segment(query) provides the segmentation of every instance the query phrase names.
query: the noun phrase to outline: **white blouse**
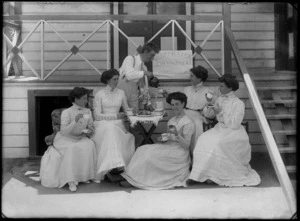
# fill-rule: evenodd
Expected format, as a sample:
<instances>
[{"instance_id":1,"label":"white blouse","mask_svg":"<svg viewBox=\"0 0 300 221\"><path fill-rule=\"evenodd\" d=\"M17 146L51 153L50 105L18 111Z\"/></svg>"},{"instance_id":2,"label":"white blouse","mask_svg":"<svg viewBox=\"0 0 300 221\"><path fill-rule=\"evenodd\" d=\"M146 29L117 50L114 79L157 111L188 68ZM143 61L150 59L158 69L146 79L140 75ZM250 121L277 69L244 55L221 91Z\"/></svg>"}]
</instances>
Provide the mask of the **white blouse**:
<instances>
[{"instance_id":1,"label":"white blouse","mask_svg":"<svg viewBox=\"0 0 300 221\"><path fill-rule=\"evenodd\" d=\"M205 95L209 90L210 89L204 86L202 81L201 83L195 86L191 86L185 87L183 93L185 93L187 97L187 103L186 107L190 109L197 110L201 110L205 107L206 103L206 100Z\"/></svg>"},{"instance_id":2,"label":"white blouse","mask_svg":"<svg viewBox=\"0 0 300 221\"><path fill-rule=\"evenodd\" d=\"M214 111L210 108L205 107L203 111L205 117L212 118L216 117L218 121L225 125L226 127L234 129L238 129L240 126L243 120L245 111L245 106L244 102L237 97L234 93L233 91L229 93L228 94L219 96L216 100L215 105L218 105L221 109L221 111L216 115L215 115Z\"/></svg>"},{"instance_id":3,"label":"white blouse","mask_svg":"<svg viewBox=\"0 0 300 221\"><path fill-rule=\"evenodd\" d=\"M112 91L112 89L108 84L104 89L100 90L95 96L94 101L94 114L95 120L116 120L121 106L124 110L125 112L128 108L128 106L126 98L125 93L124 91L118 88L114 88Z\"/></svg>"},{"instance_id":4,"label":"white blouse","mask_svg":"<svg viewBox=\"0 0 300 221\"><path fill-rule=\"evenodd\" d=\"M73 103L73 106L63 111L61 115L61 121L60 132L62 135L71 137L78 136L82 135L82 130L86 128L92 129L93 131L93 123L92 114L90 110L91 109L81 107ZM82 118L76 122L75 123L75 119L78 114L89 114L89 116L90 116L88 120L86 120Z\"/></svg>"},{"instance_id":5,"label":"white blouse","mask_svg":"<svg viewBox=\"0 0 300 221\"><path fill-rule=\"evenodd\" d=\"M136 55L134 55L134 60L132 55L126 57L123 62L122 65L119 70L121 79L124 75L128 80L135 82L138 82L138 80L144 77L144 71L142 70L147 70L147 68L143 63L140 57L140 54Z\"/></svg>"}]
</instances>

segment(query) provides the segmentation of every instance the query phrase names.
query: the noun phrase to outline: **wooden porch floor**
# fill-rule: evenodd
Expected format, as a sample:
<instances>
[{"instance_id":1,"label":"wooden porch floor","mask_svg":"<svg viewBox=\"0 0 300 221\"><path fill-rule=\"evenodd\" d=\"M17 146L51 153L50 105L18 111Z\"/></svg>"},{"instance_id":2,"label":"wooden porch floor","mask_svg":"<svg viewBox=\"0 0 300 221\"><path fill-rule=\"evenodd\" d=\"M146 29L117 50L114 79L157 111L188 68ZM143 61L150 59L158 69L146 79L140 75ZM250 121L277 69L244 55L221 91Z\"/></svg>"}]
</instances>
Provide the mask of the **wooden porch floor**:
<instances>
[{"instance_id":1,"label":"wooden porch floor","mask_svg":"<svg viewBox=\"0 0 300 221\"><path fill-rule=\"evenodd\" d=\"M261 175L262 183L256 187L238 187L232 188L222 187L211 184L198 184L184 188L177 188L172 190L152 191L142 190L135 188L126 188L105 181L100 184L93 183L89 184L80 184L76 193L71 193L67 187L50 189L41 186L39 179L39 171L40 159L31 160L23 159L4 159L3 164L2 213L7 217L56 217L115 218L225 218L264 218L268 219L279 218L290 218L291 216L281 188L273 168L269 157L265 155L256 154L252 156L251 166ZM296 180L293 187L296 188Z\"/></svg>"}]
</instances>

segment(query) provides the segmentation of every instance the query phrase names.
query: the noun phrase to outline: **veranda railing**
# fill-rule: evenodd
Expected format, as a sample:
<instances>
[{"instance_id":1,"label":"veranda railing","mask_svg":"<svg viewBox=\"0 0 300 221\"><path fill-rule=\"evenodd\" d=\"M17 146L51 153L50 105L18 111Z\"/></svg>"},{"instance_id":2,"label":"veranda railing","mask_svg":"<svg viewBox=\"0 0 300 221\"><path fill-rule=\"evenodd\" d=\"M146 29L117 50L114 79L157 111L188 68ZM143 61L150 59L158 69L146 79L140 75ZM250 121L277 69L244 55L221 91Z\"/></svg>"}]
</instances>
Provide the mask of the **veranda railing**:
<instances>
[{"instance_id":1,"label":"veranda railing","mask_svg":"<svg viewBox=\"0 0 300 221\"><path fill-rule=\"evenodd\" d=\"M22 42L18 46L15 42L11 42L9 38L3 33L5 41L7 42L10 47L8 58L5 60L4 67L8 68L12 60L17 54L30 69L38 79L45 80L73 55L77 54L91 66L97 73L101 75L101 72L87 59L80 53L80 47L85 43L100 29L106 24L107 28L106 32L107 36L107 69L109 69L109 58L108 56L109 52L108 41L110 33L110 29L109 25L117 29L119 33L123 35L128 41L136 47L138 52L142 47L138 45L110 20L106 20L101 23L99 27L95 29L92 33L77 46L76 45L72 45L59 33L55 30L49 22L51 20L59 21L60 19L65 20L80 20L80 18L87 20L91 19L91 20L104 18L108 17L122 19L144 20L140 16L123 16L121 15L117 17L113 15L109 16L107 15L91 16L84 16L80 15L76 16L53 15L49 16L45 15L43 20L39 20ZM147 42L150 42L160 34L168 25L172 24L172 48L175 49L175 25L190 42L195 50L193 57L197 54L201 55L201 56L217 75L221 77L221 75L206 57L203 51L203 47L208 40L219 27L221 31L221 54L222 74L224 74L224 68L225 64L224 59L224 26L223 21L217 16L206 16L205 22L219 21L216 25L204 40L200 46L195 44L176 20L169 20L164 27L163 27ZM45 24L70 47L70 53L59 63L44 77L44 30ZM37 72L31 65L20 51L22 47L39 26L41 26L41 71L40 76ZM41 17L42 16L31 15L33 16L26 15L21 16L7 16L4 20L27 20L31 21ZM165 17L160 15L158 19L156 15L156 20L160 20L170 19L171 16ZM145 20L151 20L151 16L146 16ZM201 15L201 17L196 19L204 19ZM184 17L190 17L189 15ZM178 16L176 16L177 20Z\"/></svg>"}]
</instances>

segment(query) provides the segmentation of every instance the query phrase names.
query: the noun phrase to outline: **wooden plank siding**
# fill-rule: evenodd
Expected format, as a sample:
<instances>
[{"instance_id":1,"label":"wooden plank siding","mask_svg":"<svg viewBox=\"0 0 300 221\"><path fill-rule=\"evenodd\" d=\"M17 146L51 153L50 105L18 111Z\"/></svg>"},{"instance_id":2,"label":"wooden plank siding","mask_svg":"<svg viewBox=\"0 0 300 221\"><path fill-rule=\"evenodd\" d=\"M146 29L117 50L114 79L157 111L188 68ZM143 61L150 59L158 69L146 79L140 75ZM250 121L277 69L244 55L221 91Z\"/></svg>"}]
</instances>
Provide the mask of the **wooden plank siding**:
<instances>
[{"instance_id":1,"label":"wooden plank siding","mask_svg":"<svg viewBox=\"0 0 300 221\"><path fill-rule=\"evenodd\" d=\"M47 3L29 2L22 2L22 15L46 14L75 14L79 12L85 14L91 13L104 14L110 14L110 2L56 2ZM81 47L79 52L93 65L101 72L107 69L107 43L110 45L110 36L107 42L107 25L104 25L84 44ZM101 25L103 21L47 21L60 35L72 45L78 46L84 40L96 29ZM54 69L70 52L71 47L66 43L45 23L44 38L44 76ZM79 76L94 77L100 76L80 55L74 54L47 79L52 80L60 80L62 76L66 79ZM32 67L39 73L41 73L41 45L40 41L41 37L40 28L39 26L36 31L29 38L22 48L22 52ZM32 29L36 23L32 21L22 21L22 40L26 37ZM34 76L30 68L24 63L22 65L22 72L24 76ZM110 59L110 50L108 53ZM109 60L109 66L111 61Z\"/></svg>"},{"instance_id":2,"label":"wooden plank siding","mask_svg":"<svg viewBox=\"0 0 300 221\"><path fill-rule=\"evenodd\" d=\"M274 8L274 3L259 3L251 2L250 4L238 3L231 3L231 30L232 28L236 40L249 73L258 69L275 69L275 41ZM220 30L219 27L203 47L203 53L220 73L221 69L221 49ZM218 15L222 15L222 3L206 3L195 2L194 5L195 15L206 15L211 14ZM195 22L195 41L196 45L200 45L204 39L216 24L212 23L211 24L207 23ZM196 56L195 63L205 66L211 72L213 71L206 63L202 57L199 55ZM239 72L233 55L232 57L232 66L234 75Z\"/></svg>"}]
</instances>

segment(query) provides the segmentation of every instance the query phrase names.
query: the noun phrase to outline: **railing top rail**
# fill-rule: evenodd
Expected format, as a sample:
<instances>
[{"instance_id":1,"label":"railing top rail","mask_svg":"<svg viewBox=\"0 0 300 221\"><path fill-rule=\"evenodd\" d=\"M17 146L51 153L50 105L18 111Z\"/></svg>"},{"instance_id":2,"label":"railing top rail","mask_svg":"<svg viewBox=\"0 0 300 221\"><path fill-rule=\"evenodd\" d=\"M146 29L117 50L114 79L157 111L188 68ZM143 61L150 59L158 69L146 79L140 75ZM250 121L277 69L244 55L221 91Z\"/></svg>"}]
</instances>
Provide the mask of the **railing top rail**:
<instances>
[{"instance_id":1,"label":"railing top rail","mask_svg":"<svg viewBox=\"0 0 300 221\"><path fill-rule=\"evenodd\" d=\"M76 14L78 15L72 14L68 15L64 14L54 14L52 15L15 15L3 16L3 21L20 21L51 20L135 20L142 21L153 20L164 21L175 20L194 21L206 23L211 23L218 22L222 20L222 16L212 15L110 15L88 14Z\"/></svg>"}]
</instances>

